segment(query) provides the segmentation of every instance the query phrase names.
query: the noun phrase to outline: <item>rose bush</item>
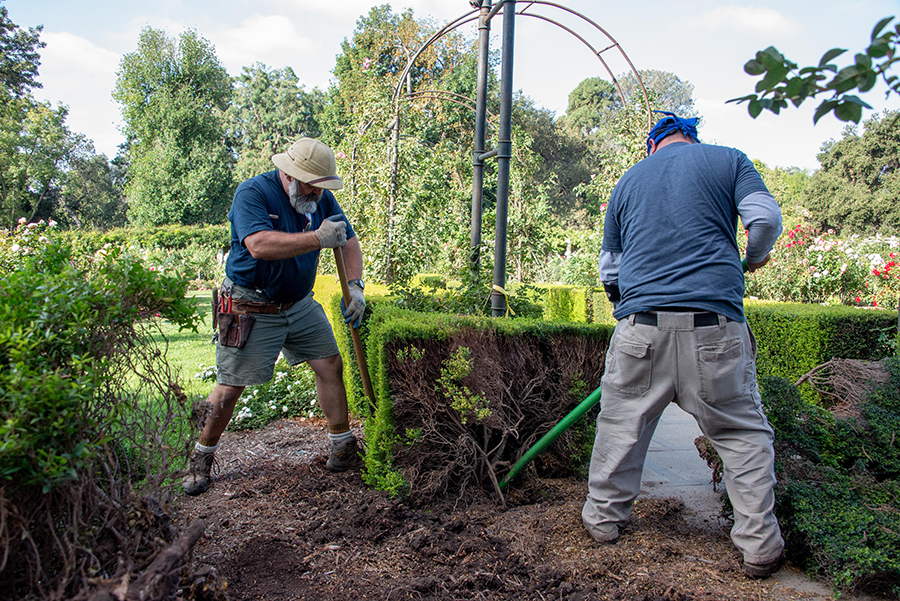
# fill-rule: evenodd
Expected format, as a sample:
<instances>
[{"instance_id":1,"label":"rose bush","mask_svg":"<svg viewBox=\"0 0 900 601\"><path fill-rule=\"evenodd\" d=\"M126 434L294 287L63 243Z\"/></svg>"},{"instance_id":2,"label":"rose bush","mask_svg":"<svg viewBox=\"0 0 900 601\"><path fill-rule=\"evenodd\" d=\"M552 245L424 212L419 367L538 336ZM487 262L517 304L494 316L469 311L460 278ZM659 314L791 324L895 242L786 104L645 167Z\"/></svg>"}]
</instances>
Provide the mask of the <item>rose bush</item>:
<instances>
[{"instance_id":1,"label":"rose bush","mask_svg":"<svg viewBox=\"0 0 900 601\"><path fill-rule=\"evenodd\" d=\"M772 252L769 264L765 268L746 276L746 295L766 300L817 303L828 303L874 307L896 308L900 295L900 270L897 266L897 258L900 253L900 238L880 236L868 237L853 236L839 237L831 230L818 234L807 220L803 212L789 221L785 220L786 228ZM746 235L740 243L745 246Z\"/></svg>"}]
</instances>

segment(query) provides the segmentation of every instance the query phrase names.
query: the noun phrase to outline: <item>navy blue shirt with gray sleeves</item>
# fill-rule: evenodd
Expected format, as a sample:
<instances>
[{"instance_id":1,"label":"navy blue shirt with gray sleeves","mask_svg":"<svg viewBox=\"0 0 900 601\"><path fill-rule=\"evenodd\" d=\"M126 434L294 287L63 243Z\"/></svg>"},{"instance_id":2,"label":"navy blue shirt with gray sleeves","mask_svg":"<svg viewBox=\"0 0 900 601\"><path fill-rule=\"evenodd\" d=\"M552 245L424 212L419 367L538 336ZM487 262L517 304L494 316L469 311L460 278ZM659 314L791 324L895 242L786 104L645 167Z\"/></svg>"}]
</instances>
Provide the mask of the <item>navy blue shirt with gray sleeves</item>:
<instances>
[{"instance_id":1,"label":"navy blue shirt with gray sleeves","mask_svg":"<svg viewBox=\"0 0 900 601\"><path fill-rule=\"evenodd\" d=\"M277 169L246 180L240 184L235 193L232 206L228 216L231 223L231 248L226 264L226 276L237 285L258 290L275 303L295 302L305 297L312 290L315 280L320 250L314 251L283 260L267 261L254 259L243 243L246 237L259 231L278 231L292 233L316 230L324 220L333 215L342 215L347 223L347 239L356 236L330 190L323 190L316 212L306 215L299 214L292 208L288 195L284 192Z\"/></svg>"},{"instance_id":2,"label":"navy blue shirt with gray sleeves","mask_svg":"<svg viewBox=\"0 0 900 601\"><path fill-rule=\"evenodd\" d=\"M621 296L613 315L618 320L634 313L669 307L684 307L714 312L736 321L745 322L743 311L744 280L736 235L739 217L749 232L747 256L751 262L762 262L781 232L781 212L750 160L739 150L714 145L677 142L662 147L630 169L619 181L611 196L605 219L601 261L601 280L608 283L617 281Z\"/></svg>"}]
</instances>

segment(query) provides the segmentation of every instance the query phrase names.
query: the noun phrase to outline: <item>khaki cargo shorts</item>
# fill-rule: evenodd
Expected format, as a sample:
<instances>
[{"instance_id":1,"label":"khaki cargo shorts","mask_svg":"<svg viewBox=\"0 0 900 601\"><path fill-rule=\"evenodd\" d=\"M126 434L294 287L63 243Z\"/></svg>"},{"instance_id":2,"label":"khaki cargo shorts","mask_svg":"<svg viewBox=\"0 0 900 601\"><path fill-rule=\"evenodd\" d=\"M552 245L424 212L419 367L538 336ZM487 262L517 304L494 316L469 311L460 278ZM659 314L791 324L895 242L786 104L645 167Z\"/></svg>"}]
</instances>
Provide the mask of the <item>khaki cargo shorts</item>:
<instances>
[{"instance_id":1,"label":"khaki cargo shorts","mask_svg":"<svg viewBox=\"0 0 900 601\"><path fill-rule=\"evenodd\" d=\"M263 384L273 377L275 364L281 352L291 367L306 361L338 355L339 351L332 329L323 309L310 292L307 296L300 300L283 312L274 314L254 314L256 320L246 345L241 349L216 344L217 383L230 386L247 386ZM270 302L266 298L253 290L233 285L233 298L261 302ZM226 279L226 285L232 284Z\"/></svg>"}]
</instances>

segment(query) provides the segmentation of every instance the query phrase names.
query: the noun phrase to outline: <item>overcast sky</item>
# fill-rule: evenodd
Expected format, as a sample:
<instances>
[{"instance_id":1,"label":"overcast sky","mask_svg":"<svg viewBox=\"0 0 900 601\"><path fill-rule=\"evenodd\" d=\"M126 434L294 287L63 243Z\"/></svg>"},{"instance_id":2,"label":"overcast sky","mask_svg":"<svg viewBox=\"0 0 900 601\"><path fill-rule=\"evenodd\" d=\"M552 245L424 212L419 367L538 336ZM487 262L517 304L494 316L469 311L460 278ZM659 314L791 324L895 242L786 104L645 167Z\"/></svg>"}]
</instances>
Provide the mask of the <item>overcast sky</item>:
<instances>
[{"instance_id":1,"label":"overcast sky","mask_svg":"<svg viewBox=\"0 0 900 601\"><path fill-rule=\"evenodd\" d=\"M883 17L900 14L900 0L790 0L723 3L709 0L605 2L594 0L554 0L583 15L606 32L606 36L589 22L552 6L535 4L528 11L564 23L599 51L616 42L637 69L668 70L693 84L696 106L704 121L700 140L736 147L771 166L817 169L816 155L824 141L840 138L844 124L829 116L813 127L812 116L817 100L777 116L767 113L754 121L747 114L746 105L724 104L727 99L752 93L756 80L743 73L743 64L759 50L771 45L802 66L817 63L824 51L837 46L859 52L867 46L873 25ZM37 98L69 105L68 126L92 138L98 151L113 157L121 140L119 106L110 98L121 56L135 50L142 27L163 28L173 37L192 27L215 46L217 56L231 75L239 75L242 67L261 62L270 67L292 67L306 88L327 88L341 41L352 36L358 18L380 3L369 0L157 0L153 2L82 0L5 0L11 20L22 27L44 25L40 78L44 89L34 91ZM608 75L605 68L583 42L545 19L517 18L514 85L542 106L563 115L569 93L583 78ZM401 0L391 4L395 11L412 7L417 18L430 17L439 25L472 11L467 0ZM878 110L900 108L898 95L885 99L883 83L863 98ZM614 48L602 54L615 76L629 70L623 56ZM502 18L493 23L493 47L499 49ZM466 24L460 29L475 36L475 24ZM836 62L841 65L852 59L842 56Z\"/></svg>"}]
</instances>

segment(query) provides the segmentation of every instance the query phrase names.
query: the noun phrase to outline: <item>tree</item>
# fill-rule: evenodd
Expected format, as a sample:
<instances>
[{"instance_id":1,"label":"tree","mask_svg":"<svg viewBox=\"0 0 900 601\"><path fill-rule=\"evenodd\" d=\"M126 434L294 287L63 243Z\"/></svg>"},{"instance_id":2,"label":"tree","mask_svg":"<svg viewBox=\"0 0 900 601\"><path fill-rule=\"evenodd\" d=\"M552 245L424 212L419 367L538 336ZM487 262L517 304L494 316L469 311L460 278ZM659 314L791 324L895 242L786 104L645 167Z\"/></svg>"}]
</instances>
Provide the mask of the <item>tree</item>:
<instances>
[{"instance_id":1,"label":"tree","mask_svg":"<svg viewBox=\"0 0 900 601\"><path fill-rule=\"evenodd\" d=\"M69 159L65 181L56 194L52 217L64 227L73 228L107 229L127 225L127 207L122 190L123 182L120 167L108 161L104 154L95 154L92 143L86 141L78 146Z\"/></svg>"},{"instance_id":2,"label":"tree","mask_svg":"<svg viewBox=\"0 0 900 601\"><path fill-rule=\"evenodd\" d=\"M251 67L244 67L241 75L234 80L234 95L226 113L229 135L233 139L239 155L235 170L236 180L241 181L274 168L271 159L272 154L282 152L296 139L302 137L318 137L322 134L319 119L324 109L324 94L319 90L306 91L291 68L275 69L258 63Z\"/></svg>"},{"instance_id":3,"label":"tree","mask_svg":"<svg viewBox=\"0 0 900 601\"><path fill-rule=\"evenodd\" d=\"M569 127L584 136L597 132L602 126L606 118L616 109L620 108L622 104L617 90L613 84L599 77L591 77L581 81L569 95L565 119Z\"/></svg>"},{"instance_id":4,"label":"tree","mask_svg":"<svg viewBox=\"0 0 900 601\"><path fill-rule=\"evenodd\" d=\"M631 102L614 114L606 130L607 139L605 144L597 149L591 174L589 181L578 186L575 191L583 196L586 209L584 222L591 227L602 227L601 223L594 223L602 215L613 189L618 181L627 170L646 156L647 114L643 99L632 97Z\"/></svg>"},{"instance_id":5,"label":"tree","mask_svg":"<svg viewBox=\"0 0 900 601\"><path fill-rule=\"evenodd\" d=\"M330 88L323 118L323 138L334 146L345 187L339 202L351 217L366 251L366 274L393 283L421 271L465 264L468 253L468 223L470 202L472 110L454 102L458 97L446 92L474 98L475 41L455 33L445 35L421 52L406 78L399 80L412 55L438 30L430 21L415 19L410 9L395 15L388 5L373 7L368 15L359 18L353 37L344 42L334 70L334 85ZM392 102L397 85L402 83L399 104Z\"/></svg>"},{"instance_id":6,"label":"tree","mask_svg":"<svg viewBox=\"0 0 900 601\"><path fill-rule=\"evenodd\" d=\"M594 167L593 138L584 134L585 129L573 124L568 115L556 120L552 111L537 106L531 98L519 95L514 99L513 128L524 133L515 140L530 140L530 150L541 157L532 176L534 180L544 186L550 208L555 221L566 223L575 223L583 221L583 196L576 192L577 187L589 181ZM521 156L517 153L516 158L517 163ZM570 94L570 107L572 98Z\"/></svg>"},{"instance_id":7,"label":"tree","mask_svg":"<svg viewBox=\"0 0 900 601\"><path fill-rule=\"evenodd\" d=\"M26 96L32 88L40 88L41 84L37 80L40 59L39 50L46 46L39 38L42 26L23 30L9 19L7 7L0 6L0 88L3 92L0 101L6 102L11 99Z\"/></svg>"},{"instance_id":8,"label":"tree","mask_svg":"<svg viewBox=\"0 0 900 601\"><path fill-rule=\"evenodd\" d=\"M232 178L233 153L227 145L224 113L231 96L231 80L216 56L213 46L193 30L184 31L177 40L168 37L164 31L146 27L141 33L137 50L124 56L120 64L113 96L121 105L128 161L126 192L129 204L129 219L140 225L220 223L227 212L233 191Z\"/></svg>"},{"instance_id":9,"label":"tree","mask_svg":"<svg viewBox=\"0 0 900 601\"><path fill-rule=\"evenodd\" d=\"M840 234L865 234L900 235L900 135L895 125L899 111L886 112L880 117L876 115L864 122L865 131L859 135L854 125L844 129L842 140L827 143L818 157L822 169L814 173L804 196L804 203L811 213L814 221L820 229L832 228Z\"/></svg>"},{"instance_id":10,"label":"tree","mask_svg":"<svg viewBox=\"0 0 900 601\"><path fill-rule=\"evenodd\" d=\"M697 115L692 94L695 87L690 82L682 80L672 72L649 69L639 71L641 79L650 98L653 109L672 112L682 117L693 117ZM618 81L627 102L642 100L642 91L637 79L631 71L619 76Z\"/></svg>"},{"instance_id":11,"label":"tree","mask_svg":"<svg viewBox=\"0 0 900 601\"><path fill-rule=\"evenodd\" d=\"M892 29L885 29L895 17L887 17L878 22L872 31L870 44L865 51L855 55L853 63L840 69L831 61L845 53L847 49L835 48L825 53L817 66L808 66L798 70L797 64L787 59L772 46L756 53L756 57L745 64L744 69L750 75L763 77L756 85L756 93L729 100L736 103L748 102L748 112L754 119L765 109L777 114L791 102L795 107L820 94L833 94L818 106L813 118L814 123L831 112L842 121L860 122L863 108L873 108L857 96L848 92L857 90L861 93L869 92L881 77L890 90L900 95L900 77L889 74L896 62L900 61L898 46L900 42L900 22Z\"/></svg>"}]
</instances>

